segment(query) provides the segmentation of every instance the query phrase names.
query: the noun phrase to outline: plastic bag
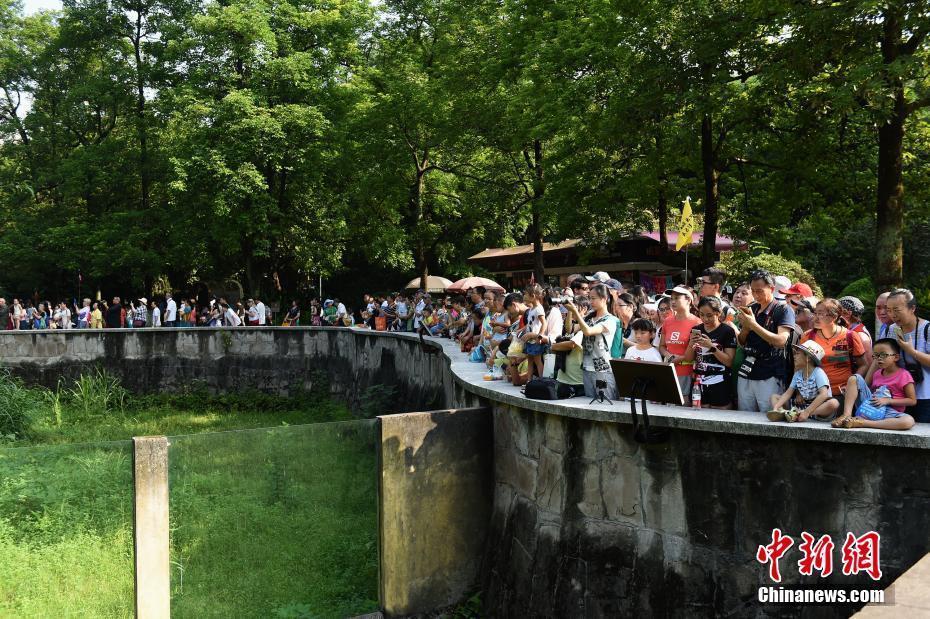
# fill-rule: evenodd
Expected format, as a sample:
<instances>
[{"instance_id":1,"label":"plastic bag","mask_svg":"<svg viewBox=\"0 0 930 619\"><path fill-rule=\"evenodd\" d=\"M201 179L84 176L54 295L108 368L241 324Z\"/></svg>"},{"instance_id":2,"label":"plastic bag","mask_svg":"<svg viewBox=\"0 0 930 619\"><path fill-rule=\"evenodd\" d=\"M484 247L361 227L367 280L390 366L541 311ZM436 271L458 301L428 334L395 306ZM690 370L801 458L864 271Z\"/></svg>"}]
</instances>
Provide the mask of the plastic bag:
<instances>
[{"instance_id":1,"label":"plastic bag","mask_svg":"<svg viewBox=\"0 0 930 619\"><path fill-rule=\"evenodd\" d=\"M884 419L891 409L887 406L878 407L872 404L871 399L888 398L892 397L889 390L884 384L872 393L872 398L868 400L863 401L856 412L856 416L869 420L876 421Z\"/></svg>"}]
</instances>

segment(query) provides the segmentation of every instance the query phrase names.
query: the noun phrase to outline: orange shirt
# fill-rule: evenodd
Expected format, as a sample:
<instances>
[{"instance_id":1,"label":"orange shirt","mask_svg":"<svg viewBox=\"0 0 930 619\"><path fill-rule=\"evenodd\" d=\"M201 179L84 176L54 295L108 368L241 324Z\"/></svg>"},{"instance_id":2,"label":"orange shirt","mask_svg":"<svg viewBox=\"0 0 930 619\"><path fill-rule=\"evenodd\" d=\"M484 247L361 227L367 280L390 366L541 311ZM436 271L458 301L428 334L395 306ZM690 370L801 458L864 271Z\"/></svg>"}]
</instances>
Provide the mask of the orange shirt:
<instances>
[{"instance_id":1,"label":"orange shirt","mask_svg":"<svg viewBox=\"0 0 930 619\"><path fill-rule=\"evenodd\" d=\"M701 323L701 320L691 314L684 319L671 318L664 321L662 326L663 344L669 353L676 355L683 355L686 353L691 334L691 330ZM682 365L677 363L675 367L677 376L690 376L693 372L693 364Z\"/></svg>"},{"instance_id":2,"label":"orange shirt","mask_svg":"<svg viewBox=\"0 0 930 619\"><path fill-rule=\"evenodd\" d=\"M852 360L864 354L864 348L861 338L855 333L852 338L847 335L848 331L845 327L836 326L836 332L831 338L825 338L818 329L807 331L801 339L801 343L812 340L824 348L825 355L821 363L821 367L827 375L834 395L839 395L841 386L845 386L847 381L853 372Z\"/></svg>"}]
</instances>

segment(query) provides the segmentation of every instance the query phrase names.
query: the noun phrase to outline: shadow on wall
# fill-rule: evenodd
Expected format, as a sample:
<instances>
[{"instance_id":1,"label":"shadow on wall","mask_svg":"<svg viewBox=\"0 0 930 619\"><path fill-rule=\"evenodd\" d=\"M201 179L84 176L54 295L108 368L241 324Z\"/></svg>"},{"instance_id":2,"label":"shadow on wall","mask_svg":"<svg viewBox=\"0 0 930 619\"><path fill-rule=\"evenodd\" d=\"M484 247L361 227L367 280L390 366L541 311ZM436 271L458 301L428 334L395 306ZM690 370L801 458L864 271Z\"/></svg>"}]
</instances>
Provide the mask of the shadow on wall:
<instances>
[{"instance_id":1,"label":"shadow on wall","mask_svg":"<svg viewBox=\"0 0 930 619\"><path fill-rule=\"evenodd\" d=\"M380 595L382 607L388 616L400 616L433 611L459 602L477 588L490 519L493 491L492 421L489 408L454 410L398 414L379 418L381 440L379 501L381 582Z\"/></svg>"}]
</instances>

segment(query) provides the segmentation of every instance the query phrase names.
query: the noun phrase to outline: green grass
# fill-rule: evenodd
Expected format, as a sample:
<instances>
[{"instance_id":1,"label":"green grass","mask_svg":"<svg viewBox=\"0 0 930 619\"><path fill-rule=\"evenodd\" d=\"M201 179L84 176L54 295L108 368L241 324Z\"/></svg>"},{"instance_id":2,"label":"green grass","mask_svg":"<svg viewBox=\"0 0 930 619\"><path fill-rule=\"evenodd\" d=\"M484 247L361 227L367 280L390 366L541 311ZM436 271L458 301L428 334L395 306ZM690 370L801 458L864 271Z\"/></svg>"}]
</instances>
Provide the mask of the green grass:
<instances>
[{"instance_id":1,"label":"green grass","mask_svg":"<svg viewBox=\"0 0 930 619\"><path fill-rule=\"evenodd\" d=\"M212 397L196 390L178 395L135 397L95 384L61 387L54 392L1 384L9 399L32 405L26 421L2 436L6 444L26 446L0 449L0 617L129 617L133 611L132 552L132 481L130 436L168 434L171 513L172 613L175 617L341 617L377 609L377 555L375 426L372 420L320 423L353 418L345 406L317 393L284 398L251 393Z\"/></svg>"}]
</instances>

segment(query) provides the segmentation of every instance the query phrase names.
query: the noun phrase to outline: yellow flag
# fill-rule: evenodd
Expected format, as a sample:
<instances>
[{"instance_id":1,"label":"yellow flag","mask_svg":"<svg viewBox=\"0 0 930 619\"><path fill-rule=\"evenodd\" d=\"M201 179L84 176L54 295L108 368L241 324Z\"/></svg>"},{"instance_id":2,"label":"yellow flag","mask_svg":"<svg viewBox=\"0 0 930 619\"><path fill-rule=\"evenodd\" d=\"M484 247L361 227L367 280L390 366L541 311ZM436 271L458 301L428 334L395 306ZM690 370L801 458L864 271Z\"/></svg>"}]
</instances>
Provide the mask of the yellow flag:
<instances>
[{"instance_id":1,"label":"yellow flag","mask_svg":"<svg viewBox=\"0 0 930 619\"><path fill-rule=\"evenodd\" d=\"M676 245L676 252L693 243L693 234L695 227L695 221L692 212L690 200L690 195L685 199L678 228L679 228L678 239Z\"/></svg>"}]
</instances>

